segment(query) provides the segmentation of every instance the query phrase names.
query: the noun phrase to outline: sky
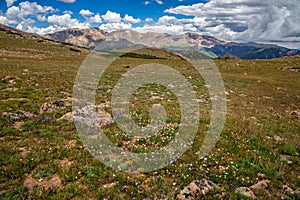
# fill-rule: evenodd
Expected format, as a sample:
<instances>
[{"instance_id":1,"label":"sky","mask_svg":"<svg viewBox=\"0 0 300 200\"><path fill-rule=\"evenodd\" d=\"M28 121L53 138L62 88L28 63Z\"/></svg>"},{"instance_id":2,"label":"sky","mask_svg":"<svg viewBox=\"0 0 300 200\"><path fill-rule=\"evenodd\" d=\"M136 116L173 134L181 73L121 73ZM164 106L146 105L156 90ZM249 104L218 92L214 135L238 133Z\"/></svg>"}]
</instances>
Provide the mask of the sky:
<instances>
[{"instance_id":1,"label":"sky","mask_svg":"<svg viewBox=\"0 0 300 200\"><path fill-rule=\"evenodd\" d=\"M200 34L213 36L227 41L269 43L292 48L300 48L300 0L26 0L0 0L0 23L8 25L24 31L42 35L59 31L70 28L83 28L98 27L103 30L108 32L119 30L131 29L140 32L154 32L174 34L181 34L185 32L195 32Z\"/></svg>"}]
</instances>

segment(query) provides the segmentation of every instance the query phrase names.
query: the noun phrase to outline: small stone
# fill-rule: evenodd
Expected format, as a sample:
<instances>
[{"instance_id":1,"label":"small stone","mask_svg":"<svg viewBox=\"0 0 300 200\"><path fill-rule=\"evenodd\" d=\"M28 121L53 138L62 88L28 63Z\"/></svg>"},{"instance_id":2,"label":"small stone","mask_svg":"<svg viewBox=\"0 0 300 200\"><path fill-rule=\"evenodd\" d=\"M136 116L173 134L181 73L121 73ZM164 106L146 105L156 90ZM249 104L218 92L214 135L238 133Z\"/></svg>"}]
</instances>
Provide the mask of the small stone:
<instances>
[{"instance_id":1,"label":"small stone","mask_svg":"<svg viewBox=\"0 0 300 200\"><path fill-rule=\"evenodd\" d=\"M204 179L203 179L199 181L198 180L194 181L187 186L177 195L177 199L179 200L196 199L200 199L204 197L205 197L205 195L211 191L212 191L220 188L214 182Z\"/></svg>"},{"instance_id":2,"label":"small stone","mask_svg":"<svg viewBox=\"0 0 300 200\"><path fill-rule=\"evenodd\" d=\"M297 196L295 197L300 199L300 188L299 188L294 191L294 195Z\"/></svg>"},{"instance_id":3,"label":"small stone","mask_svg":"<svg viewBox=\"0 0 300 200\"><path fill-rule=\"evenodd\" d=\"M29 118L30 119L35 117L35 115L29 112L25 111L20 111L24 116L25 118Z\"/></svg>"},{"instance_id":4,"label":"small stone","mask_svg":"<svg viewBox=\"0 0 300 200\"><path fill-rule=\"evenodd\" d=\"M67 97L71 97L71 94L67 92L62 91L59 93Z\"/></svg>"},{"instance_id":5,"label":"small stone","mask_svg":"<svg viewBox=\"0 0 300 200\"><path fill-rule=\"evenodd\" d=\"M222 172L226 170L226 167L224 166L219 166L219 171Z\"/></svg>"},{"instance_id":6,"label":"small stone","mask_svg":"<svg viewBox=\"0 0 300 200\"><path fill-rule=\"evenodd\" d=\"M16 84L15 80L9 80L9 84L14 85Z\"/></svg>"},{"instance_id":7,"label":"small stone","mask_svg":"<svg viewBox=\"0 0 300 200\"><path fill-rule=\"evenodd\" d=\"M14 128L20 131L23 130L20 128L24 125L24 121L19 121L21 122L15 122L13 126Z\"/></svg>"},{"instance_id":8,"label":"small stone","mask_svg":"<svg viewBox=\"0 0 300 200\"><path fill-rule=\"evenodd\" d=\"M294 194L293 188L292 190L289 186L286 185L283 185L282 187L286 193L293 194Z\"/></svg>"},{"instance_id":9,"label":"small stone","mask_svg":"<svg viewBox=\"0 0 300 200\"><path fill-rule=\"evenodd\" d=\"M255 184L250 187L251 190L265 189L269 186L268 185L267 183L271 182L267 180L262 180L264 181L261 181Z\"/></svg>"},{"instance_id":10,"label":"small stone","mask_svg":"<svg viewBox=\"0 0 300 200\"><path fill-rule=\"evenodd\" d=\"M283 141L283 138L279 137L281 136L276 136L276 134L273 138L275 141L280 142L278 141Z\"/></svg>"},{"instance_id":11,"label":"small stone","mask_svg":"<svg viewBox=\"0 0 300 200\"><path fill-rule=\"evenodd\" d=\"M218 199L225 199L225 198L227 194L228 193L224 191L222 192L221 193L217 195Z\"/></svg>"},{"instance_id":12,"label":"small stone","mask_svg":"<svg viewBox=\"0 0 300 200\"><path fill-rule=\"evenodd\" d=\"M262 173L259 173L258 172L257 177L262 179L266 177L266 175Z\"/></svg>"},{"instance_id":13,"label":"small stone","mask_svg":"<svg viewBox=\"0 0 300 200\"><path fill-rule=\"evenodd\" d=\"M250 188L246 187L238 187L240 188L236 188L235 193L238 193L247 197L249 197L255 199L256 197L253 192L252 192Z\"/></svg>"},{"instance_id":14,"label":"small stone","mask_svg":"<svg viewBox=\"0 0 300 200\"><path fill-rule=\"evenodd\" d=\"M103 188L112 188L118 183L114 182L112 183L111 183L103 185Z\"/></svg>"},{"instance_id":15,"label":"small stone","mask_svg":"<svg viewBox=\"0 0 300 200\"><path fill-rule=\"evenodd\" d=\"M1 82L6 83L8 83L6 82L13 79L13 77L12 77L8 75L9 76L5 76L2 80L1 78Z\"/></svg>"},{"instance_id":16,"label":"small stone","mask_svg":"<svg viewBox=\"0 0 300 200\"><path fill-rule=\"evenodd\" d=\"M296 110L294 111L293 111L289 114L296 119L300 119L300 111Z\"/></svg>"},{"instance_id":17,"label":"small stone","mask_svg":"<svg viewBox=\"0 0 300 200\"><path fill-rule=\"evenodd\" d=\"M286 155L280 155L280 161L284 161L288 163L286 164L292 164L292 161L288 160L290 159L290 156Z\"/></svg>"}]
</instances>

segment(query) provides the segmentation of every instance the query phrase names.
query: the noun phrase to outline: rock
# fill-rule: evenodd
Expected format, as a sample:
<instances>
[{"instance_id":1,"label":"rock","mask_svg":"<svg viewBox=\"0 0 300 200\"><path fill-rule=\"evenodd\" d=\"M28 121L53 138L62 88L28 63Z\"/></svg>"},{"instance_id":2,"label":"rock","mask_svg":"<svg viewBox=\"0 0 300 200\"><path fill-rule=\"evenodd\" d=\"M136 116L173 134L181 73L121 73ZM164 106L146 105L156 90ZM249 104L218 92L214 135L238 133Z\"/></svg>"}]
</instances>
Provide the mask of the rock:
<instances>
[{"instance_id":1,"label":"rock","mask_svg":"<svg viewBox=\"0 0 300 200\"><path fill-rule=\"evenodd\" d=\"M34 117L35 117L35 115L29 112L24 111L20 111L24 116L25 118L29 118L30 119Z\"/></svg>"},{"instance_id":2,"label":"rock","mask_svg":"<svg viewBox=\"0 0 300 200\"><path fill-rule=\"evenodd\" d=\"M20 131L23 130L20 128L24 125L24 121L19 121L21 122L15 122L13 126L14 128Z\"/></svg>"},{"instance_id":3,"label":"rock","mask_svg":"<svg viewBox=\"0 0 300 200\"><path fill-rule=\"evenodd\" d=\"M209 192L219 188L216 184L211 181L204 179L203 179L199 181L198 180L194 181L187 186L177 195L177 199L180 200L185 200L200 199L202 198Z\"/></svg>"},{"instance_id":4,"label":"rock","mask_svg":"<svg viewBox=\"0 0 300 200\"><path fill-rule=\"evenodd\" d=\"M67 113L57 120L58 121L63 120L67 120L69 122L74 122L73 113L71 112L69 112Z\"/></svg>"},{"instance_id":5,"label":"rock","mask_svg":"<svg viewBox=\"0 0 300 200\"><path fill-rule=\"evenodd\" d=\"M28 118L30 119L34 117L35 117L35 115L29 112L23 111L18 111L17 113L5 112L2 113L2 117L4 118L8 118L12 120L19 121L19 120L28 119Z\"/></svg>"},{"instance_id":6,"label":"rock","mask_svg":"<svg viewBox=\"0 0 300 200\"><path fill-rule=\"evenodd\" d=\"M293 189L292 189L288 186L287 185L283 185L282 187L285 192L293 195L294 193Z\"/></svg>"},{"instance_id":7,"label":"rock","mask_svg":"<svg viewBox=\"0 0 300 200\"><path fill-rule=\"evenodd\" d=\"M268 185L267 183L271 182L267 180L262 180L264 181L261 181L251 186L250 189L253 190L265 189L269 186Z\"/></svg>"},{"instance_id":8,"label":"rock","mask_svg":"<svg viewBox=\"0 0 300 200\"><path fill-rule=\"evenodd\" d=\"M9 76L5 76L2 80L1 78L1 82L6 83L10 80L13 80L13 77L8 75Z\"/></svg>"},{"instance_id":9,"label":"rock","mask_svg":"<svg viewBox=\"0 0 300 200\"><path fill-rule=\"evenodd\" d=\"M45 112L55 112L55 111L67 109L69 107L71 107L71 104L65 100L57 100L53 102L48 102L43 104L40 108L39 113L41 114Z\"/></svg>"},{"instance_id":10,"label":"rock","mask_svg":"<svg viewBox=\"0 0 300 200\"><path fill-rule=\"evenodd\" d=\"M227 194L227 192L223 191L218 194L217 195L217 199L225 199L225 198Z\"/></svg>"},{"instance_id":11,"label":"rock","mask_svg":"<svg viewBox=\"0 0 300 200\"><path fill-rule=\"evenodd\" d=\"M249 197L255 199L256 197L250 188L246 187L238 187L240 188L236 188L235 193L238 193L247 197Z\"/></svg>"},{"instance_id":12,"label":"rock","mask_svg":"<svg viewBox=\"0 0 300 200\"><path fill-rule=\"evenodd\" d=\"M12 87L13 88L8 88L1 90L4 92L17 92L18 90L18 88Z\"/></svg>"},{"instance_id":13,"label":"rock","mask_svg":"<svg viewBox=\"0 0 300 200\"><path fill-rule=\"evenodd\" d=\"M74 115L78 122L82 122L88 125L92 125L90 126L97 124L101 126L103 129L103 127L107 127L113 124L114 122L113 118L111 116L108 112L105 111L103 107L106 107L106 104L99 104L101 105L94 106L90 105L76 110L72 112L70 112L66 114L57 120L66 120L70 122L74 122ZM93 109L96 109L96 118L91 118L91 116L89 116L93 113Z\"/></svg>"},{"instance_id":14,"label":"rock","mask_svg":"<svg viewBox=\"0 0 300 200\"><path fill-rule=\"evenodd\" d=\"M273 138L275 141L279 142L280 141L284 141L282 140L284 139L279 136L275 135Z\"/></svg>"},{"instance_id":15,"label":"rock","mask_svg":"<svg viewBox=\"0 0 300 200\"><path fill-rule=\"evenodd\" d=\"M71 97L71 94L67 92L62 91L59 93L67 97Z\"/></svg>"},{"instance_id":16,"label":"rock","mask_svg":"<svg viewBox=\"0 0 300 200\"><path fill-rule=\"evenodd\" d=\"M226 167L224 166L219 166L219 170L220 172L224 172L226 169Z\"/></svg>"},{"instance_id":17,"label":"rock","mask_svg":"<svg viewBox=\"0 0 300 200\"><path fill-rule=\"evenodd\" d=\"M262 179L266 177L266 175L264 174L259 172L257 175L257 177Z\"/></svg>"},{"instance_id":18,"label":"rock","mask_svg":"<svg viewBox=\"0 0 300 200\"><path fill-rule=\"evenodd\" d=\"M295 190L294 193L295 197L300 199L300 188L299 188Z\"/></svg>"},{"instance_id":19,"label":"rock","mask_svg":"<svg viewBox=\"0 0 300 200\"><path fill-rule=\"evenodd\" d=\"M113 188L117 183L118 182L114 182L112 183L106 184L101 187L105 188L109 189L107 188Z\"/></svg>"},{"instance_id":20,"label":"rock","mask_svg":"<svg viewBox=\"0 0 300 200\"><path fill-rule=\"evenodd\" d=\"M292 116L296 119L300 119L300 111L296 110L294 111L293 111L289 114Z\"/></svg>"},{"instance_id":21,"label":"rock","mask_svg":"<svg viewBox=\"0 0 300 200\"><path fill-rule=\"evenodd\" d=\"M286 164L292 164L292 161L288 160L290 159L290 156L286 155L280 155L280 161L284 161L288 163Z\"/></svg>"},{"instance_id":22,"label":"rock","mask_svg":"<svg viewBox=\"0 0 300 200\"><path fill-rule=\"evenodd\" d=\"M9 84L14 85L16 84L15 80L9 80Z\"/></svg>"}]
</instances>

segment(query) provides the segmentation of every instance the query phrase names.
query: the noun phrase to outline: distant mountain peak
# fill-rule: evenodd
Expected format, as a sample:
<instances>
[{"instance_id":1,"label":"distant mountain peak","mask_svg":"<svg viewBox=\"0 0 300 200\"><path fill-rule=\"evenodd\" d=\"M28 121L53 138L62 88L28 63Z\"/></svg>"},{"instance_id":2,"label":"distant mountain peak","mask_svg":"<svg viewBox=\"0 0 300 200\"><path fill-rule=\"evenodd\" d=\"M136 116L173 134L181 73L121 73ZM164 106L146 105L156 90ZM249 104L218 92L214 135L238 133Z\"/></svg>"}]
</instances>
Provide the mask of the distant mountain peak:
<instances>
[{"instance_id":1,"label":"distant mountain peak","mask_svg":"<svg viewBox=\"0 0 300 200\"><path fill-rule=\"evenodd\" d=\"M100 40L101 41L102 41L106 39L106 35L107 33L97 27L92 28L82 29L74 28L65 30L57 32L50 34L44 35L44 37L58 41L66 43L72 44L89 48L94 48Z\"/></svg>"}]
</instances>

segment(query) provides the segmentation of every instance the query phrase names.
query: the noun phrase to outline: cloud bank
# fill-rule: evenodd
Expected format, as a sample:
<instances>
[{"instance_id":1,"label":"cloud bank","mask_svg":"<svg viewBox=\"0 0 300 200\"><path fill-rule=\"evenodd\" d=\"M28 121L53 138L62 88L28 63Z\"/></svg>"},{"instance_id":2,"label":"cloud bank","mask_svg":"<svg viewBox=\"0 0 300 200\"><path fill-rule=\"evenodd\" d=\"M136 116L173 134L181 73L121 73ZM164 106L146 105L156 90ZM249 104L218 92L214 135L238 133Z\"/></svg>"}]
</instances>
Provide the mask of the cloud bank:
<instances>
[{"instance_id":1,"label":"cloud bank","mask_svg":"<svg viewBox=\"0 0 300 200\"><path fill-rule=\"evenodd\" d=\"M299 46L300 38L300 0L267 0L263 1L259 0L212 0L206 3L200 3L188 6L179 6L165 10L165 13L176 14L195 17L191 23L197 30L199 32L212 35L227 40L265 42L276 43L298 43ZM176 25L183 24L186 22L175 22Z\"/></svg>"}]
</instances>

